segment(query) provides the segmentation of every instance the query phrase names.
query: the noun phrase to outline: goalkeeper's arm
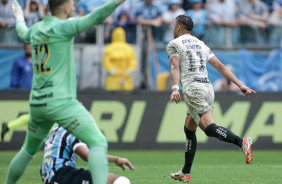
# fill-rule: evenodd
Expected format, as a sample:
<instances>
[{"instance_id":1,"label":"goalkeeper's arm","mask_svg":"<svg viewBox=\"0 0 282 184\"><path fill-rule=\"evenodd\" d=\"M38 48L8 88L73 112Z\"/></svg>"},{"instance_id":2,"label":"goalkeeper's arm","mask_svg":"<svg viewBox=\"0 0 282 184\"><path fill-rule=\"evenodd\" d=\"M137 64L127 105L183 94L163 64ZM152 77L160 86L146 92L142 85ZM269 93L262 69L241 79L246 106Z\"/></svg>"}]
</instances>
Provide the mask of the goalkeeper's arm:
<instances>
[{"instance_id":1,"label":"goalkeeper's arm","mask_svg":"<svg viewBox=\"0 0 282 184\"><path fill-rule=\"evenodd\" d=\"M20 5L19 4L17 0L14 0L12 5L12 9L14 17L16 21L16 28L19 38L24 41L29 41L28 36L29 35L28 32L29 31L28 27L27 27L24 19L24 15Z\"/></svg>"},{"instance_id":2,"label":"goalkeeper's arm","mask_svg":"<svg viewBox=\"0 0 282 184\"><path fill-rule=\"evenodd\" d=\"M81 33L89 29L95 25L102 23L106 18L112 14L112 12L125 0L113 0L109 2L98 8L98 9L91 13L87 15L80 18L79 17L78 24L78 32Z\"/></svg>"}]
</instances>

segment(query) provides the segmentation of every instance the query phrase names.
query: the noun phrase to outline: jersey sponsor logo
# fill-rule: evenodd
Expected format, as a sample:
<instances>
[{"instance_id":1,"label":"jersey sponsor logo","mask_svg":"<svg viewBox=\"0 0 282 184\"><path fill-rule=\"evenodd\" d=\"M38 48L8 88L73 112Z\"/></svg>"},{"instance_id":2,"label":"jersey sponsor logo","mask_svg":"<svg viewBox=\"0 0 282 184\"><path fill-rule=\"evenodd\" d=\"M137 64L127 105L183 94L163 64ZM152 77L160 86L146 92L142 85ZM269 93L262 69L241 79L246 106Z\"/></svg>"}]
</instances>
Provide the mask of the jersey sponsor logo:
<instances>
[{"instance_id":1,"label":"jersey sponsor logo","mask_svg":"<svg viewBox=\"0 0 282 184\"><path fill-rule=\"evenodd\" d=\"M53 97L53 93L51 91L51 93L38 96L34 95L32 95L32 100L41 100L45 98L52 98Z\"/></svg>"},{"instance_id":2,"label":"jersey sponsor logo","mask_svg":"<svg viewBox=\"0 0 282 184\"><path fill-rule=\"evenodd\" d=\"M42 103L44 104L30 104L30 107L46 107L47 105L47 103Z\"/></svg>"}]
</instances>

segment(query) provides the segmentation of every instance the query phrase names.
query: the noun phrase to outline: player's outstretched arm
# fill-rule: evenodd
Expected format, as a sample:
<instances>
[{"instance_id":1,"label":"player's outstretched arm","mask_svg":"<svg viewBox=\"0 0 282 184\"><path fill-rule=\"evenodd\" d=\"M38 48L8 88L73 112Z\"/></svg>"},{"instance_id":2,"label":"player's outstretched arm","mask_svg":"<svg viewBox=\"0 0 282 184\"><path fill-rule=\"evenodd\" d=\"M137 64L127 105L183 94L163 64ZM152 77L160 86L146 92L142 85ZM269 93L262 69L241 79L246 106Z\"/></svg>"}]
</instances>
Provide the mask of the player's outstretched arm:
<instances>
[{"instance_id":1,"label":"player's outstretched arm","mask_svg":"<svg viewBox=\"0 0 282 184\"><path fill-rule=\"evenodd\" d=\"M78 32L81 33L89 29L95 25L102 23L107 17L111 15L114 10L123 2L126 0L113 0L109 2L100 7L96 10L89 14L78 19Z\"/></svg>"},{"instance_id":2,"label":"player's outstretched arm","mask_svg":"<svg viewBox=\"0 0 282 184\"><path fill-rule=\"evenodd\" d=\"M241 92L247 96L247 97L252 93L256 93L256 92L248 87L245 86L241 84L241 83L233 73L223 64L222 64L216 56L213 56L209 61L210 64L215 68L223 75L228 79L230 80L240 88Z\"/></svg>"},{"instance_id":3,"label":"player's outstretched arm","mask_svg":"<svg viewBox=\"0 0 282 184\"><path fill-rule=\"evenodd\" d=\"M125 169L124 164L128 166L130 170L135 170L133 165L132 164L128 159L124 158L122 158L114 156L109 155L107 156L108 158L108 162L115 162L117 166L121 167L124 171ZM88 161L89 151L88 147L83 143L79 144L75 150L75 151L84 161Z\"/></svg>"},{"instance_id":4,"label":"player's outstretched arm","mask_svg":"<svg viewBox=\"0 0 282 184\"><path fill-rule=\"evenodd\" d=\"M107 156L108 158L108 162L115 162L117 166L122 168L122 170L125 170L125 167L123 166L124 164L128 166L129 169L134 171L135 169L131 162L127 159L126 158L122 158L114 156L109 155Z\"/></svg>"},{"instance_id":5,"label":"player's outstretched arm","mask_svg":"<svg viewBox=\"0 0 282 184\"><path fill-rule=\"evenodd\" d=\"M24 41L29 41L28 36L28 31L29 31L28 27L27 27L24 19L24 15L22 9L17 0L13 0L12 9L14 17L16 21L16 28L19 38Z\"/></svg>"},{"instance_id":6,"label":"player's outstretched arm","mask_svg":"<svg viewBox=\"0 0 282 184\"><path fill-rule=\"evenodd\" d=\"M90 153L89 149L86 144L80 144L75 150L75 151L84 161L88 161L89 151Z\"/></svg>"}]
</instances>

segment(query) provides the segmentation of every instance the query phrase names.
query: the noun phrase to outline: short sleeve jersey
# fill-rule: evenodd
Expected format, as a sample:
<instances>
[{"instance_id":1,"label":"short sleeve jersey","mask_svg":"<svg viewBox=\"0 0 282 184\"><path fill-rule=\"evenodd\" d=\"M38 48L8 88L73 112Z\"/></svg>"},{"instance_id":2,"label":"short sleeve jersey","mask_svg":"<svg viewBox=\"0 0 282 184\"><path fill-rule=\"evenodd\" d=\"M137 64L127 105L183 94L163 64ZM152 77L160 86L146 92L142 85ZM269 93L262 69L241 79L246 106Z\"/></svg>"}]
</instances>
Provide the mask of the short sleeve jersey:
<instances>
[{"instance_id":1,"label":"short sleeve jersey","mask_svg":"<svg viewBox=\"0 0 282 184\"><path fill-rule=\"evenodd\" d=\"M76 168L76 163L78 155L75 151L78 147L82 145L86 145L71 134L68 133L64 128L57 125L53 127L53 128L45 142L44 151L44 155L42 165L42 169L41 176L45 184L51 183L50 182L54 175L56 171L65 166L70 166Z\"/></svg>"},{"instance_id":2,"label":"short sleeve jersey","mask_svg":"<svg viewBox=\"0 0 282 184\"><path fill-rule=\"evenodd\" d=\"M42 21L37 23L30 28L28 32L27 39L31 44L33 49L32 54L32 61L33 75L32 88L30 96L30 103L37 104L44 103L60 99L71 98L76 98L76 74L73 53L73 44L74 36L78 34L77 21L79 19L71 19L62 20L55 17L46 17Z\"/></svg>"},{"instance_id":3,"label":"short sleeve jersey","mask_svg":"<svg viewBox=\"0 0 282 184\"><path fill-rule=\"evenodd\" d=\"M214 55L210 48L197 38L187 34L179 37L173 40L167 45L166 49L169 59L174 56L179 56L180 64L180 80L182 87L186 87L187 86L192 82L194 81L194 78L208 78L208 73L206 67L206 62L208 62Z\"/></svg>"}]
</instances>

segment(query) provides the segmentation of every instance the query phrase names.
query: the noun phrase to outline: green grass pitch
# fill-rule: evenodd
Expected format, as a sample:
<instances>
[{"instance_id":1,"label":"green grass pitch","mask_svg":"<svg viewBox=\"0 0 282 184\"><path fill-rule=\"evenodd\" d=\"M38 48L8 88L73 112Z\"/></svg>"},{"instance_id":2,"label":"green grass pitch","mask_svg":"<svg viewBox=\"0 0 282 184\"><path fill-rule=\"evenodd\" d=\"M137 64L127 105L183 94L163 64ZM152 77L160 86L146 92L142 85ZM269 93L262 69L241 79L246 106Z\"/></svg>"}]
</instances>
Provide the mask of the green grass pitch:
<instances>
[{"instance_id":1,"label":"green grass pitch","mask_svg":"<svg viewBox=\"0 0 282 184\"><path fill-rule=\"evenodd\" d=\"M238 151L197 151L191 175L191 184L264 184L282 184L282 151L253 151L254 155L254 159L253 164L249 165L245 164L244 157L242 153ZM123 171L112 162L109 167L110 172L126 176L130 179L132 184L177 184L181 182L170 179L170 172L176 172L181 168L184 161L184 151L110 151L109 154L127 158L135 165L135 171ZM42 159L42 152L39 152L34 160L32 160L25 173L18 183L21 184L38 184L42 182L39 175L39 169ZM0 151L0 166L1 170L0 175L0 183L3 183L6 176L9 163L16 152L10 152ZM78 163L78 167L83 167L88 168L87 163L79 159Z\"/></svg>"}]
</instances>

